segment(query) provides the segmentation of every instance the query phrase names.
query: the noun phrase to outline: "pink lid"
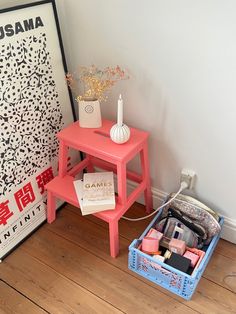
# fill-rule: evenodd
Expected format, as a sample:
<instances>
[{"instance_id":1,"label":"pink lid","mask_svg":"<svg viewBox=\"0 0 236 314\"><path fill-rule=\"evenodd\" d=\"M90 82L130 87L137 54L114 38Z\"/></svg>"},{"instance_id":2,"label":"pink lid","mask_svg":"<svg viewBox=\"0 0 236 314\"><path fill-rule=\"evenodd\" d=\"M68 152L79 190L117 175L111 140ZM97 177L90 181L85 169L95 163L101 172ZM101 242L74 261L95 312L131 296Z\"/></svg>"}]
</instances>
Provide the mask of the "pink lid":
<instances>
[{"instance_id":1,"label":"pink lid","mask_svg":"<svg viewBox=\"0 0 236 314\"><path fill-rule=\"evenodd\" d=\"M150 253L158 251L159 247L159 240L151 237L144 237L142 241L142 250L146 252L150 252Z\"/></svg>"}]
</instances>

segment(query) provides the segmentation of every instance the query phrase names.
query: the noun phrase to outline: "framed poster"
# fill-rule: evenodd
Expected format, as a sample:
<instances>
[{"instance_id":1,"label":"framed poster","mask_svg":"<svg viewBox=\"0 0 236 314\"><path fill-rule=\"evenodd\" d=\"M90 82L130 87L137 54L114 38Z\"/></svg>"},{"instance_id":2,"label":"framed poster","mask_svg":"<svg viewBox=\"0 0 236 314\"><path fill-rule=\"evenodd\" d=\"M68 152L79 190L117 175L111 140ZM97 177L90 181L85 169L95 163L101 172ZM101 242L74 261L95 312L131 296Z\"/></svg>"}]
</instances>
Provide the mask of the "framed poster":
<instances>
[{"instance_id":1,"label":"framed poster","mask_svg":"<svg viewBox=\"0 0 236 314\"><path fill-rule=\"evenodd\" d=\"M46 219L46 192L44 186L58 173L58 142L55 134L69 124L74 121L75 117L71 95L65 80L66 65L55 4L54 0L47 0L0 10L0 260L34 230ZM70 152L69 162L72 166L77 157Z\"/></svg>"}]
</instances>

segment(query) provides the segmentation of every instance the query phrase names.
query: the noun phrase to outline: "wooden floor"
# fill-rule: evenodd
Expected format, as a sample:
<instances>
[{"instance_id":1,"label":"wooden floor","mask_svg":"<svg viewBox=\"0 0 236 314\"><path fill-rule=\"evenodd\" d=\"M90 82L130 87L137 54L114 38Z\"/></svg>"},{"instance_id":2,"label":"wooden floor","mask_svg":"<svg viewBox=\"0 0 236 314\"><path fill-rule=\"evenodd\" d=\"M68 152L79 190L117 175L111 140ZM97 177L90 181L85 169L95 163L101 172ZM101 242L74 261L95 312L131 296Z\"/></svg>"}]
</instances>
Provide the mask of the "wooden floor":
<instances>
[{"instance_id":1,"label":"wooden floor","mask_svg":"<svg viewBox=\"0 0 236 314\"><path fill-rule=\"evenodd\" d=\"M58 214L57 220L51 225L45 224L4 260L0 267L0 313L22 313L26 314L41 313L131 313L220 313L236 313L236 246L221 239L191 301L186 301L174 295L128 270L127 261L128 247L132 240L139 237L149 221L134 222L120 221L120 243L121 251L119 257L114 259L109 256L108 230L107 224L92 216L82 217L77 209L67 204ZM136 204L127 212L131 216L143 215L143 205Z\"/></svg>"}]
</instances>

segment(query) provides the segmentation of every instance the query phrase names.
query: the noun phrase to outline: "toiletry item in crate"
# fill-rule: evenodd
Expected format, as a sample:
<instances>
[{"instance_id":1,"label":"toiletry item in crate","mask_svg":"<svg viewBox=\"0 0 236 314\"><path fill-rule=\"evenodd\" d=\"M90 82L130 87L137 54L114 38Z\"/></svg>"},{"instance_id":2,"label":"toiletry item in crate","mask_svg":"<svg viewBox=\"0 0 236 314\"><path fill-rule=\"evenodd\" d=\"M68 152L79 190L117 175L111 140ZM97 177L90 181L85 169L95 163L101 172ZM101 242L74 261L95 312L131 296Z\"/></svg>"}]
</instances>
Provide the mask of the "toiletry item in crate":
<instances>
[{"instance_id":1,"label":"toiletry item in crate","mask_svg":"<svg viewBox=\"0 0 236 314\"><path fill-rule=\"evenodd\" d=\"M184 241L182 240L177 239L173 238L170 239L166 237L163 237L160 242L160 246L161 246L170 250L171 251L181 255L183 255L186 249L186 245Z\"/></svg>"},{"instance_id":2,"label":"toiletry item in crate","mask_svg":"<svg viewBox=\"0 0 236 314\"><path fill-rule=\"evenodd\" d=\"M191 267L194 268L196 266L197 262L199 259L199 255L196 254L188 250L184 253L184 254L183 256L190 259L191 261Z\"/></svg>"},{"instance_id":3,"label":"toiletry item in crate","mask_svg":"<svg viewBox=\"0 0 236 314\"><path fill-rule=\"evenodd\" d=\"M169 258L166 259L165 262L167 265L172 266L172 267L181 271L187 273L191 265L191 261L190 259L180 255L181 254L175 254L177 253L172 252Z\"/></svg>"},{"instance_id":4,"label":"toiletry item in crate","mask_svg":"<svg viewBox=\"0 0 236 314\"><path fill-rule=\"evenodd\" d=\"M165 247L163 248L169 249L169 246L170 238L168 238L164 236L163 236L161 240L160 241L160 246Z\"/></svg>"},{"instance_id":5,"label":"toiletry item in crate","mask_svg":"<svg viewBox=\"0 0 236 314\"><path fill-rule=\"evenodd\" d=\"M147 235L145 236L150 237L160 240L159 241L162 239L163 235L162 233L153 228L151 228L147 234Z\"/></svg>"},{"instance_id":6,"label":"toiletry item in crate","mask_svg":"<svg viewBox=\"0 0 236 314\"><path fill-rule=\"evenodd\" d=\"M169 247L170 251L171 251L178 254L183 255L186 249L186 245L184 241L182 240L177 239L173 238L172 238L169 243Z\"/></svg>"},{"instance_id":7,"label":"toiletry item in crate","mask_svg":"<svg viewBox=\"0 0 236 314\"><path fill-rule=\"evenodd\" d=\"M142 251L148 254L160 254L159 249L159 244L160 240L163 236L164 235L152 227L144 238L143 237L142 244Z\"/></svg>"},{"instance_id":8,"label":"toiletry item in crate","mask_svg":"<svg viewBox=\"0 0 236 314\"><path fill-rule=\"evenodd\" d=\"M204 256L205 256L205 252L201 250L195 248L191 248L187 247L186 250L188 250L188 251L193 253L199 256L199 258L196 265L195 266L192 274L193 276L194 272L198 270L198 268L200 265Z\"/></svg>"},{"instance_id":9,"label":"toiletry item in crate","mask_svg":"<svg viewBox=\"0 0 236 314\"><path fill-rule=\"evenodd\" d=\"M144 237L142 241L142 245L141 247L142 251L149 254L153 254L159 250L159 240L151 237L145 236L147 237Z\"/></svg>"},{"instance_id":10,"label":"toiletry item in crate","mask_svg":"<svg viewBox=\"0 0 236 314\"><path fill-rule=\"evenodd\" d=\"M166 251L164 254L164 258L165 260L170 258L171 254L172 254L171 251L167 250Z\"/></svg>"},{"instance_id":11,"label":"toiletry item in crate","mask_svg":"<svg viewBox=\"0 0 236 314\"><path fill-rule=\"evenodd\" d=\"M153 258L156 260L160 261L164 263L165 259L165 257L161 255L153 255Z\"/></svg>"}]
</instances>

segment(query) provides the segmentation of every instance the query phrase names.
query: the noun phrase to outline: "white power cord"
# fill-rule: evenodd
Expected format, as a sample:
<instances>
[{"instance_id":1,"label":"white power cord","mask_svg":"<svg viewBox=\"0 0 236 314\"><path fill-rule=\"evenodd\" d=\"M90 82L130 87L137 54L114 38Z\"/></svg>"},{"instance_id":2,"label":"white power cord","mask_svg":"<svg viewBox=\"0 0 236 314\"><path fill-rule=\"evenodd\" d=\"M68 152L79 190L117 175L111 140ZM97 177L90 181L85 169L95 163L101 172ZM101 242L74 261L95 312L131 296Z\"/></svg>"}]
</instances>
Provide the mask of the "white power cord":
<instances>
[{"instance_id":1,"label":"white power cord","mask_svg":"<svg viewBox=\"0 0 236 314\"><path fill-rule=\"evenodd\" d=\"M120 218L122 218L129 221L138 221L146 219L152 216L159 210L164 206L165 206L171 202L184 190L188 188L188 183L184 181L183 182L182 180L181 185L179 189L173 197L165 203L161 205L161 206L156 209L150 214L149 215L138 218L131 218L123 216Z\"/></svg>"}]
</instances>

